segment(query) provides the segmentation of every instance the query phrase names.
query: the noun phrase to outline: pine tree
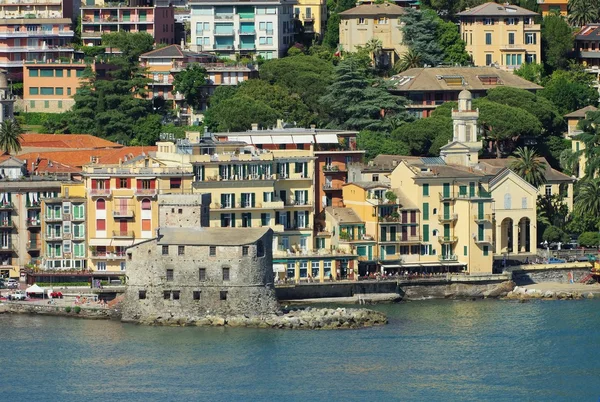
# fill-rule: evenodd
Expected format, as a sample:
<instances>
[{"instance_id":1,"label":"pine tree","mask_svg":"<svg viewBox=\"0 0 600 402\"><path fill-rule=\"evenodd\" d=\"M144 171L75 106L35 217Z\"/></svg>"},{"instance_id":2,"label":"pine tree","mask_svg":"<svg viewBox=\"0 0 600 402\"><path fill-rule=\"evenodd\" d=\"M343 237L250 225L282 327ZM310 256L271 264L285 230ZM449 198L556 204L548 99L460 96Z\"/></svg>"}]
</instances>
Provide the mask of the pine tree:
<instances>
[{"instance_id":1,"label":"pine tree","mask_svg":"<svg viewBox=\"0 0 600 402\"><path fill-rule=\"evenodd\" d=\"M403 34L403 43L408 46L410 50L420 54L422 62L431 66L436 66L444 60L444 53L440 47L437 40L437 28L440 21L439 17L431 10L425 10L423 11L407 8L406 13L400 18L403 24L400 28Z\"/></svg>"}]
</instances>

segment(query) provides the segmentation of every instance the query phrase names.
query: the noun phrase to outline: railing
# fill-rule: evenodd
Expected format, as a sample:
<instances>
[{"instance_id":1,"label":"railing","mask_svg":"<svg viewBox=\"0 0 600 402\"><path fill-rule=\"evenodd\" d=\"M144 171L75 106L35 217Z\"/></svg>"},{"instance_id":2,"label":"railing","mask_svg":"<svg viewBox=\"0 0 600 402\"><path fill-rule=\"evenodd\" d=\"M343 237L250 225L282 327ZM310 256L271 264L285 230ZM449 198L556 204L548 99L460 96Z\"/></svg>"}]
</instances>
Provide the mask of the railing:
<instances>
[{"instance_id":1,"label":"railing","mask_svg":"<svg viewBox=\"0 0 600 402\"><path fill-rule=\"evenodd\" d=\"M524 44L503 44L505 45L500 45L500 48L503 49L521 49L525 48L526 45Z\"/></svg>"},{"instance_id":2,"label":"railing","mask_svg":"<svg viewBox=\"0 0 600 402\"><path fill-rule=\"evenodd\" d=\"M243 36L244 35L254 35L256 34L256 30L254 29L251 31L245 31L240 29L239 31L238 29L238 34Z\"/></svg>"},{"instance_id":3,"label":"railing","mask_svg":"<svg viewBox=\"0 0 600 402\"><path fill-rule=\"evenodd\" d=\"M454 214L456 213L452 214L439 214L438 217L439 222L450 222L454 221L458 219L458 214Z\"/></svg>"},{"instance_id":4,"label":"railing","mask_svg":"<svg viewBox=\"0 0 600 402\"><path fill-rule=\"evenodd\" d=\"M483 198L491 198L491 193L487 191L483 190L478 190L477 192L473 193L470 192L466 193L460 193L458 194L458 198L464 199Z\"/></svg>"},{"instance_id":5,"label":"railing","mask_svg":"<svg viewBox=\"0 0 600 402\"><path fill-rule=\"evenodd\" d=\"M453 243L457 241L459 237L455 236L438 236L438 239L440 243Z\"/></svg>"},{"instance_id":6,"label":"railing","mask_svg":"<svg viewBox=\"0 0 600 402\"><path fill-rule=\"evenodd\" d=\"M234 18L234 14L215 14L214 17L214 19L219 20L223 19L224 20L230 20Z\"/></svg>"},{"instance_id":7,"label":"railing","mask_svg":"<svg viewBox=\"0 0 600 402\"><path fill-rule=\"evenodd\" d=\"M491 244L492 242L492 237L490 236L485 236L481 237L477 236L475 239L475 243L482 244Z\"/></svg>"},{"instance_id":8,"label":"railing","mask_svg":"<svg viewBox=\"0 0 600 402\"><path fill-rule=\"evenodd\" d=\"M11 219L7 219L9 220L4 220L0 221L0 228L14 228L14 221Z\"/></svg>"},{"instance_id":9,"label":"railing","mask_svg":"<svg viewBox=\"0 0 600 402\"><path fill-rule=\"evenodd\" d=\"M92 258L95 259L105 259L110 260L121 259L125 259L126 257L126 253L120 253L106 252L102 253L98 252L92 252Z\"/></svg>"},{"instance_id":10,"label":"railing","mask_svg":"<svg viewBox=\"0 0 600 402\"><path fill-rule=\"evenodd\" d=\"M55 215L49 214L44 216L44 220L47 222L63 221L62 216L63 215Z\"/></svg>"},{"instance_id":11,"label":"railing","mask_svg":"<svg viewBox=\"0 0 600 402\"><path fill-rule=\"evenodd\" d=\"M474 221L477 222L491 222L492 220L492 215L490 214L484 214L480 215L478 214L474 216Z\"/></svg>"},{"instance_id":12,"label":"railing","mask_svg":"<svg viewBox=\"0 0 600 402\"><path fill-rule=\"evenodd\" d=\"M98 196L110 197L111 193L111 189L91 189L90 191L90 195L93 197L100 197Z\"/></svg>"},{"instance_id":13,"label":"railing","mask_svg":"<svg viewBox=\"0 0 600 402\"><path fill-rule=\"evenodd\" d=\"M440 191L439 196L440 201L446 201L453 200L456 198L456 194L453 192L444 193L446 192L441 192Z\"/></svg>"},{"instance_id":14,"label":"railing","mask_svg":"<svg viewBox=\"0 0 600 402\"><path fill-rule=\"evenodd\" d=\"M111 232L114 238L134 238L135 236L134 231L124 230L126 231L116 230Z\"/></svg>"},{"instance_id":15,"label":"railing","mask_svg":"<svg viewBox=\"0 0 600 402\"><path fill-rule=\"evenodd\" d=\"M284 226L284 230L311 230L312 228L312 226L308 224L307 224L303 226L299 226L296 224L289 224L291 225L286 225Z\"/></svg>"},{"instance_id":16,"label":"railing","mask_svg":"<svg viewBox=\"0 0 600 402\"><path fill-rule=\"evenodd\" d=\"M40 250L41 246L41 243L37 241L35 241L29 240L27 244L27 250L31 251L36 250Z\"/></svg>"},{"instance_id":17,"label":"railing","mask_svg":"<svg viewBox=\"0 0 600 402\"><path fill-rule=\"evenodd\" d=\"M342 166L336 165L326 165L324 166L323 167L323 171L326 172L346 172L347 170L347 168Z\"/></svg>"},{"instance_id":18,"label":"railing","mask_svg":"<svg viewBox=\"0 0 600 402\"><path fill-rule=\"evenodd\" d=\"M409 235L405 236L400 236L399 241L399 243L416 243L421 242L421 236L417 235Z\"/></svg>"},{"instance_id":19,"label":"railing","mask_svg":"<svg viewBox=\"0 0 600 402\"><path fill-rule=\"evenodd\" d=\"M232 36L236 33L235 32L233 29L230 31L225 32L221 32L215 29L214 31L213 29L213 35L216 36Z\"/></svg>"},{"instance_id":20,"label":"railing","mask_svg":"<svg viewBox=\"0 0 600 402\"><path fill-rule=\"evenodd\" d=\"M134 194L137 196L144 196L155 197L157 194L157 189L135 189Z\"/></svg>"},{"instance_id":21,"label":"railing","mask_svg":"<svg viewBox=\"0 0 600 402\"><path fill-rule=\"evenodd\" d=\"M458 261L458 256L456 255L439 255L439 261L446 262L453 262Z\"/></svg>"},{"instance_id":22,"label":"railing","mask_svg":"<svg viewBox=\"0 0 600 402\"><path fill-rule=\"evenodd\" d=\"M0 210L9 210L14 209L14 204L11 202L5 202L0 204Z\"/></svg>"},{"instance_id":23,"label":"railing","mask_svg":"<svg viewBox=\"0 0 600 402\"><path fill-rule=\"evenodd\" d=\"M117 218L133 218L134 216L134 210L130 209L126 209L128 210L113 210L113 217Z\"/></svg>"},{"instance_id":24,"label":"railing","mask_svg":"<svg viewBox=\"0 0 600 402\"><path fill-rule=\"evenodd\" d=\"M5 252L16 252L16 248L13 243L7 243L9 244L0 245L0 253Z\"/></svg>"},{"instance_id":25,"label":"railing","mask_svg":"<svg viewBox=\"0 0 600 402\"><path fill-rule=\"evenodd\" d=\"M41 221L39 217L37 218L28 218L26 221L26 226L29 227L40 227L41 225Z\"/></svg>"},{"instance_id":26,"label":"railing","mask_svg":"<svg viewBox=\"0 0 600 402\"><path fill-rule=\"evenodd\" d=\"M28 202L26 206L27 209L40 209L41 207L41 203L34 203L32 204Z\"/></svg>"}]
</instances>

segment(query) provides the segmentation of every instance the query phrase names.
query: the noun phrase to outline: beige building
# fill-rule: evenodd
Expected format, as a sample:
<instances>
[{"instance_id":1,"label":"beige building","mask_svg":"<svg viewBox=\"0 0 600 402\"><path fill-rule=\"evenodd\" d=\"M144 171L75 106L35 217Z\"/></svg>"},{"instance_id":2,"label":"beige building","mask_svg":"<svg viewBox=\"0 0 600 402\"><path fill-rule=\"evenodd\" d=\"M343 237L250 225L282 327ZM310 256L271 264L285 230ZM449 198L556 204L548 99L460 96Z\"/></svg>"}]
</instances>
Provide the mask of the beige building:
<instances>
[{"instance_id":1,"label":"beige building","mask_svg":"<svg viewBox=\"0 0 600 402\"><path fill-rule=\"evenodd\" d=\"M323 0L298 0L298 4L294 6L294 16L301 21L303 25L303 30L306 35L313 35L317 38L322 36L327 22L327 3Z\"/></svg>"},{"instance_id":2,"label":"beige building","mask_svg":"<svg viewBox=\"0 0 600 402\"><path fill-rule=\"evenodd\" d=\"M585 150L585 146L584 142L575 138L583 132L578 127L579 122L584 119L585 119L588 112L594 112L598 110L595 106L590 105L568 114L564 116L567 121L568 129L566 135L566 139L571 139L572 149L572 153L579 153L577 164L575 168L574 175L576 178L580 179L585 176L585 172L587 160L583 151Z\"/></svg>"},{"instance_id":3,"label":"beige building","mask_svg":"<svg viewBox=\"0 0 600 402\"><path fill-rule=\"evenodd\" d=\"M504 69L510 70L518 68L524 63L530 63L541 62L541 25L535 23L534 18L539 15L532 11L513 5L505 5L489 2L457 14L460 20L460 30L462 37L466 44L466 50L471 55L474 66L484 66L497 65Z\"/></svg>"},{"instance_id":4,"label":"beige building","mask_svg":"<svg viewBox=\"0 0 600 402\"><path fill-rule=\"evenodd\" d=\"M404 8L390 3L384 3L382 4L364 4L340 13L341 20L339 30L339 39L341 50L352 52L356 51L358 47L365 46L371 39L377 39L381 41L383 64L393 65L398 60L401 55L407 51L407 46L403 45L403 40L400 20L400 16L406 13Z\"/></svg>"}]
</instances>

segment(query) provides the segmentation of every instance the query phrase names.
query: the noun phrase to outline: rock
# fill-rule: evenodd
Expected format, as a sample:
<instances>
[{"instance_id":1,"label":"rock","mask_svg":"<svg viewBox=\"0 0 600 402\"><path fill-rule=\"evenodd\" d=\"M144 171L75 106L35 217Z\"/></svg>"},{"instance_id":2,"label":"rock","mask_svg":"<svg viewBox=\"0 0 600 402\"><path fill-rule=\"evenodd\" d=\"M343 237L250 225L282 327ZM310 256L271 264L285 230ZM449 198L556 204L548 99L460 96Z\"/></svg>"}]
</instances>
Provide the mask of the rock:
<instances>
[{"instance_id":1,"label":"rock","mask_svg":"<svg viewBox=\"0 0 600 402\"><path fill-rule=\"evenodd\" d=\"M588 299L592 299L594 298L594 294L591 292L589 292L587 296Z\"/></svg>"},{"instance_id":2,"label":"rock","mask_svg":"<svg viewBox=\"0 0 600 402\"><path fill-rule=\"evenodd\" d=\"M556 293L550 290L549 290L544 293L544 298L552 298L556 297Z\"/></svg>"}]
</instances>

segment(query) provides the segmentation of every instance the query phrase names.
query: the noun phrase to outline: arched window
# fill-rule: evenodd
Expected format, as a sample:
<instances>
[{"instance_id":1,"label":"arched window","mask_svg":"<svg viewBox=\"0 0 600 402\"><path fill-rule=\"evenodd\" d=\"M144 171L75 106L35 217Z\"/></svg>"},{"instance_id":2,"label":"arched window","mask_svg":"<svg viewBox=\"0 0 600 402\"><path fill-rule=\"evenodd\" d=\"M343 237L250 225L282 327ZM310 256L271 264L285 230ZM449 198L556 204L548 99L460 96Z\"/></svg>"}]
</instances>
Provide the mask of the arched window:
<instances>
[{"instance_id":1,"label":"arched window","mask_svg":"<svg viewBox=\"0 0 600 402\"><path fill-rule=\"evenodd\" d=\"M106 201L103 199L98 199L96 203L96 209L99 210L105 210L106 208Z\"/></svg>"},{"instance_id":2,"label":"arched window","mask_svg":"<svg viewBox=\"0 0 600 402\"><path fill-rule=\"evenodd\" d=\"M434 238L435 237L438 235L438 230L434 229L432 234Z\"/></svg>"},{"instance_id":3,"label":"arched window","mask_svg":"<svg viewBox=\"0 0 600 402\"><path fill-rule=\"evenodd\" d=\"M510 193L506 193L504 196L504 209L511 209L511 195Z\"/></svg>"},{"instance_id":4,"label":"arched window","mask_svg":"<svg viewBox=\"0 0 600 402\"><path fill-rule=\"evenodd\" d=\"M151 201L148 199L143 199L141 204L142 208L142 210L150 210L151 208Z\"/></svg>"}]
</instances>

